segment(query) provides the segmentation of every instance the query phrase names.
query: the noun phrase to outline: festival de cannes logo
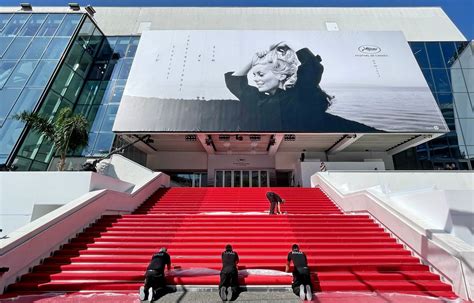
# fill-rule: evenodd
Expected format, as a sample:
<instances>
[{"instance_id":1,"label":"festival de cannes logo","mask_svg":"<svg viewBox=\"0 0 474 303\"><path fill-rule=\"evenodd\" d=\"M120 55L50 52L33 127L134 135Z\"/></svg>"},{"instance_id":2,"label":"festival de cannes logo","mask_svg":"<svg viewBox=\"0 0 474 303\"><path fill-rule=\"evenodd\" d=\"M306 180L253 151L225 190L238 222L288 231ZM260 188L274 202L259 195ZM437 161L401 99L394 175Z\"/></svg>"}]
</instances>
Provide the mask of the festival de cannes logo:
<instances>
[{"instance_id":1,"label":"festival de cannes logo","mask_svg":"<svg viewBox=\"0 0 474 303\"><path fill-rule=\"evenodd\" d=\"M380 52L381 50L381 48L377 46L371 45L361 45L363 46L359 46L358 51L365 54L375 54Z\"/></svg>"}]
</instances>

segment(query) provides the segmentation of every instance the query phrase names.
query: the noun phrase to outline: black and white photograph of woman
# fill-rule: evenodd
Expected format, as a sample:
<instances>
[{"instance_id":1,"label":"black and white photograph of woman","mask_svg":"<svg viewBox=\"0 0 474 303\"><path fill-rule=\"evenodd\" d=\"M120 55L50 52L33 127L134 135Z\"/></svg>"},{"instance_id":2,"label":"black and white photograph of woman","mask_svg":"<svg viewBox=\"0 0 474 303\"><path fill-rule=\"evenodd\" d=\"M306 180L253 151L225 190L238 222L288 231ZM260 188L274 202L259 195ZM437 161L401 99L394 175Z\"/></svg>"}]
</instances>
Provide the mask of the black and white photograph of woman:
<instances>
[{"instance_id":1,"label":"black and white photograph of woman","mask_svg":"<svg viewBox=\"0 0 474 303\"><path fill-rule=\"evenodd\" d=\"M316 129L323 131L340 130L344 129L354 131L374 131L375 129L360 123L326 113L334 97L322 89L320 85L324 70L321 57L312 53L307 47L296 51L283 41L270 46L267 50L257 51L245 66L225 74L226 87L241 101L241 130L259 129L268 131L277 130L295 130L302 131Z\"/></svg>"}]
</instances>

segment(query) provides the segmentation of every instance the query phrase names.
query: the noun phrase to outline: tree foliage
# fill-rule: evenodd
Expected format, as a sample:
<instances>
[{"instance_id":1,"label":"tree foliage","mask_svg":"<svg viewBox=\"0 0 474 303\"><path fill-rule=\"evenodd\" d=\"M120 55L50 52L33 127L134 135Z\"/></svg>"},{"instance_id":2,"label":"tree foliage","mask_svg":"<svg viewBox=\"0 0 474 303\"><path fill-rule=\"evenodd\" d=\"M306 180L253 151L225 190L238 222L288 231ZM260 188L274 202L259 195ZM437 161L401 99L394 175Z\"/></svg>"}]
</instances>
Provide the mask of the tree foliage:
<instances>
[{"instance_id":1,"label":"tree foliage","mask_svg":"<svg viewBox=\"0 0 474 303\"><path fill-rule=\"evenodd\" d=\"M35 131L44 136L45 139L53 143L56 153L60 156L60 160L58 164L58 170L63 171L65 167L65 162L67 154L88 145L88 120L82 115L73 115L71 108L64 108L59 111L58 115L54 118L49 119L37 113L30 113L25 111L13 118L24 122Z\"/></svg>"}]
</instances>

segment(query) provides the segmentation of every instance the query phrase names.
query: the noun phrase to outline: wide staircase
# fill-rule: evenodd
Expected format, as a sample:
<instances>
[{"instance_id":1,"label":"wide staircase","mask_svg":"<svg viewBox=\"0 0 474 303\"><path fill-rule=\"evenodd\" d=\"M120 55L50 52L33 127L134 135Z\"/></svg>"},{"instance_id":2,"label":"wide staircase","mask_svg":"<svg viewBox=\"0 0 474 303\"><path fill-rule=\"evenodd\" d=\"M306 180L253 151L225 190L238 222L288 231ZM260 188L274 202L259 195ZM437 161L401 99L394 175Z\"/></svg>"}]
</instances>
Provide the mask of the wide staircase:
<instances>
[{"instance_id":1,"label":"wide staircase","mask_svg":"<svg viewBox=\"0 0 474 303\"><path fill-rule=\"evenodd\" d=\"M307 256L312 274L315 292L350 291L362 291L396 293L452 298L456 297L450 286L440 281L440 277L433 273L378 224L366 215L344 215L327 196L318 189L302 188L271 188L287 200L282 206L285 215L268 215L269 204L264 195L270 188L173 188L159 190L132 214L119 216L104 216L55 253L41 264L34 267L32 272L23 276L20 281L10 286L9 293L98 291L127 292L135 293L143 281L143 275L152 254L165 245L171 256L174 269L168 279L170 284L218 286L221 263L220 255L227 243L231 243L240 256L239 270L242 285L267 287L290 286L292 276L284 273L286 257L293 243L298 243Z\"/></svg>"}]
</instances>

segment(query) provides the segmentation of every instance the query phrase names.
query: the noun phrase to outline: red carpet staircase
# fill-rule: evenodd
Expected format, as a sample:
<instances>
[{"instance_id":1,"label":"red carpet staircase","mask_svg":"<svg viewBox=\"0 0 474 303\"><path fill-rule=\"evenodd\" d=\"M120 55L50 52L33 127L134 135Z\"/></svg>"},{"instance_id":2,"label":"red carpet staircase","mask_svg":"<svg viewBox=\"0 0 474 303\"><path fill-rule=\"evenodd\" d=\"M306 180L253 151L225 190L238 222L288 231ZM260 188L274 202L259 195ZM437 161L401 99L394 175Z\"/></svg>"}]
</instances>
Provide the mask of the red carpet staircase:
<instances>
[{"instance_id":1,"label":"red carpet staircase","mask_svg":"<svg viewBox=\"0 0 474 303\"><path fill-rule=\"evenodd\" d=\"M286 286L291 285L291 277L274 272L269 275L256 274L252 269L265 269L283 271L287 253L294 242L299 244L308 257L316 291L369 291L403 293L452 298L456 297L449 286L443 282L415 257L366 215L344 215L319 189L299 188L274 188L287 202L281 207L289 214L278 216L271 216L260 213L267 210L269 205L265 198L266 188L174 188L160 190L132 214L120 216L104 216L40 265L36 266L31 273L24 275L19 282L10 286L9 291L14 293L65 291L91 291L136 292L143 280L143 274L151 255L162 246L166 246L172 258L173 265L179 268L176 272L192 272L169 277L169 283L184 285L218 285L219 276L215 273L220 269L220 255L226 243L231 243L240 256L240 267L243 285Z\"/></svg>"}]
</instances>

